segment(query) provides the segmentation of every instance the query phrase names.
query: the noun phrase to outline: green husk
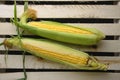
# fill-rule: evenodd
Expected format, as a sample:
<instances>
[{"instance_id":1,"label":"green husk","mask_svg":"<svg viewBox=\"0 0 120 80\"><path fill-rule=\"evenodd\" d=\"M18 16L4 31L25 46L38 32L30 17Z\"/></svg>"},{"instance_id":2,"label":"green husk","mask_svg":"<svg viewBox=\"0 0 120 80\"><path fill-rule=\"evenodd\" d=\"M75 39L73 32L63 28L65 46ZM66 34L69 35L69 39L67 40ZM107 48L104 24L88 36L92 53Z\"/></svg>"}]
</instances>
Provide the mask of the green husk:
<instances>
[{"instance_id":1,"label":"green husk","mask_svg":"<svg viewBox=\"0 0 120 80\"><path fill-rule=\"evenodd\" d=\"M19 26L17 23L18 22L17 15L17 11L16 0L14 0L14 20L12 19L14 24L17 26ZM25 67L25 50L23 53L23 66L24 78L18 79L19 80L27 80L27 75ZM19 44L22 49L21 43L22 45L21 38L21 34L19 28L20 27L17 27L16 32L17 30L17 36L18 34L17 38L18 36L19 42L21 44ZM27 0L25 0L24 9L25 12L28 8L28 4Z\"/></svg>"},{"instance_id":2,"label":"green husk","mask_svg":"<svg viewBox=\"0 0 120 80\"><path fill-rule=\"evenodd\" d=\"M28 18L36 19L36 11L32 9L27 9L22 15L20 19L20 22L15 23L19 26L18 27L24 28L23 29L32 33L36 35L41 36L46 38L51 39L58 41L69 43L81 45L85 45L89 46L90 45L94 45L96 44L101 40L105 38L105 35L100 31L94 28L88 28L75 26L67 25L62 23L50 21L38 21L38 23L42 23L52 26L52 25L54 26L63 27L67 26L68 27L74 27L74 28L83 30L91 32L93 34L77 34L64 32L52 30L47 29L40 27L35 27L31 25L29 25L28 21L27 23ZM32 20L31 22L33 22Z\"/></svg>"},{"instance_id":3,"label":"green husk","mask_svg":"<svg viewBox=\"0 0 120 80\"><path fill-rule=\"evenodd\" d=\"M47 60L49 60L63 64L68 65L77 69L92 70L107 70L107 65L105 64L103 64L98 61L93 57L88 55L87 53L73 49L69 47L62 45L59 43L54 41L43 39L37 39L27 38L23 38L21 39L22 43L22 49L20 46L19 39L17 38L9 38L11 39L7 39L4 41L4 45L8 46L9 48L9 45L17 47L24 51L28 52L36 56L41 57ZM47 54L43 52L41 52L41 49L44 50L51 52L54 52L55 55L59 55L57 54L64 55L73 56L75 55L80 58L83 58L83 61L85 58L85 62L87 58L88 61L84 63L84 64L78 61L80 63L75 64L77 63L71 63L67 61L61 60L61 58L58 58L54 56L49 55L49 53ZM28 45L28 47L24 46L27 45ZM38 48L37 50L35 49ZM40 53L39 51L40 49Z\"/></svg>"}]
</instances>

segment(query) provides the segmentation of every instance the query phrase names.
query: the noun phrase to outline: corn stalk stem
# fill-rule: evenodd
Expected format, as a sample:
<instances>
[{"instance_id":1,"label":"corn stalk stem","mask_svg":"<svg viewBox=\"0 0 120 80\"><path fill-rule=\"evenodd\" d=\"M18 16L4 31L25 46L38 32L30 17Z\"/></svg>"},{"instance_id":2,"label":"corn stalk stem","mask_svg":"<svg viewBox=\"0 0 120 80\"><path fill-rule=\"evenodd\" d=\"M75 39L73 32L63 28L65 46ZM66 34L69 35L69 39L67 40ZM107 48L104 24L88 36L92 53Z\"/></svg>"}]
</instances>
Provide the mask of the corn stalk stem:
<instances>
[{"instance_id":1,"label":"corn stalk stem","mask_svg":"<svg viewBox=\"0 0 120 80\"><path fill-rule=\"evenodd\" d=\"M16 0L14 0L14 22L16 26L20 26L16 23L18 23L17 15L17 11ZM23 53L23 66L24 78L20 79L21 80L27 80L27 76L25 66L25 50ZM22 49L22 45L21 47L22 43L21 40L21 36L20 32L19 27L17 27L17 31L18 37L20 44L21 49ZM28 9L28 4L27 0L25 0L24 11Z\"/></svg>"}]
</instances>

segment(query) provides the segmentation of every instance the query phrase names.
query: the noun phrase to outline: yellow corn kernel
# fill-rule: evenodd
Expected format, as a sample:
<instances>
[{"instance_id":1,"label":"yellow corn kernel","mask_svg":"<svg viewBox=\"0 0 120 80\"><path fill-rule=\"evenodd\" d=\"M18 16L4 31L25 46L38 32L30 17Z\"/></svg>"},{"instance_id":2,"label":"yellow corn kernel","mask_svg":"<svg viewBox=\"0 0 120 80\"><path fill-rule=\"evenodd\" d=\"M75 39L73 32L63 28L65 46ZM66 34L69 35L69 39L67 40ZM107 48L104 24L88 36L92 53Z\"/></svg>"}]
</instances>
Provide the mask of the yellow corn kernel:
<instances>
[{"instance_id":1,"label":"yellow corn kernel","mask_svg":"<svg viewBox=\"0 0 120 80\"><path fill-rule=\"evenodd\" d=\"M80 56L82 57L75 55L70 55L61 53L57 53L52 51L49 51L36 47L29 44L24 44L23 48L24 47L27 49L31 50L31 52L34 51L34 53L39 53L43 53L43 55L51 57L58 59L62 61L64 61L68 62L72 64L82 65L86 65L88 60L88 58L84 57ZM36 54L36 55L37 55L38 54Z\"/></svg>"},{"instance_id":2,"label":"yellow corn kernel","mask_svg":"<svg viewBox=\"0 0 120 80\"><path fill-rule=\"evenodd\" d=\"M56 25L58 26L54 25L49 25L44 23L36 22L28 22L27 24L32 26L35 27L39 27L37 28L41 27L39 28L45 28L50 30L59 31L71 33L82 34L92 34L92 32L79 29L73 27L69 27L64 25L60 26L62 25Z\"/></svg>"}]
</instances>

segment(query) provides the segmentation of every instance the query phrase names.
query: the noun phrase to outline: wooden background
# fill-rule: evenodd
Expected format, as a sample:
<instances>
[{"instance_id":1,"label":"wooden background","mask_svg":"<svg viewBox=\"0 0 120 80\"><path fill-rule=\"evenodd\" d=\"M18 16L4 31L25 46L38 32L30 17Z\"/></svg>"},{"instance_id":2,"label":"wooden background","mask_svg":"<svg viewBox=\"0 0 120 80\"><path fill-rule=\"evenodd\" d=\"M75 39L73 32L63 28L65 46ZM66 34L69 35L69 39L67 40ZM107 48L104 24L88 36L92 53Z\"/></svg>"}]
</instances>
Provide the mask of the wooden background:
<instances>
[{"instance_id":1,"label":"wooden background","mask_svg":"<svg viewBox=\"0 0 120 80\"><path fill-rule=\"evenodd\" d=\"M99 59L105 62L109 62L110 64L108 71L95 71L77 70L67 66L56 63L55 63L38 58L28 54L26 56L26 68L28 76L28 80L42 80L40 79L47 80L102 80L120 80L120 0L28 0L29 2L29 7L33 8L33 9L37 10L38 14L38 19L36 20L50 20L55 21L62 22L66 24L89 27L94 27L100 30L106 34L106 38L97 44L96 47L85 47L68 44L64 44L66 45L76 49L81 50L87 52L91 55L95 56ZM0 48L0 80L15 80L19 78L23 77L22 58L22 51L14 49L9 51L8 56L7 62L7 66L6 67L4 57L5 49L2 45ZM16 27L10 23L10 18L13 18L13 0L0 0L0 42L2 42L5 38L9 38L12 35L16 35ZM22 0L17 0L18 16L19 18L22 12L23 14L23 7L24 1ZM37 37L38 36L24 34L27 36Z\"/></svg>"}]
</instances>

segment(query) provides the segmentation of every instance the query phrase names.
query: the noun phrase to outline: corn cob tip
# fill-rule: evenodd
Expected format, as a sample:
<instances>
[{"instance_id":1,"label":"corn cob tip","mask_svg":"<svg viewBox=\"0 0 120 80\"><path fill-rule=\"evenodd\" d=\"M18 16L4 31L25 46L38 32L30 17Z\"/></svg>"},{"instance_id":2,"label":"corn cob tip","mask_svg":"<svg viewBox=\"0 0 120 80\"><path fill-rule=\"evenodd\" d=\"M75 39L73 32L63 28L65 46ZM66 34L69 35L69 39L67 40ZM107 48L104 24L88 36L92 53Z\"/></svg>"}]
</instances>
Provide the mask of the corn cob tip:
<instances>
[{"instance_id":1,"label":"corn cob tip","mask_svg":"<svg viewBox=\"0 0 120 80\"><path fill-rule=\"evenodd\" d=\"M99 70L104 70L105 72L108 68L108 64L99 63L93 60L89 59L88 61L88 65L95 68Z\"/></svg>"},{"instance_id":2,"label":"corn cob tip","mask_svg":"<svg viewBox=\"0 0 120 80\"><path fill-rule=\"evenodd\" d=\"M6 38L3 42L4 46L8 48L12 48L13 46L13 45L9 43L7 39Z\"/></svg>"}]
</instances>

